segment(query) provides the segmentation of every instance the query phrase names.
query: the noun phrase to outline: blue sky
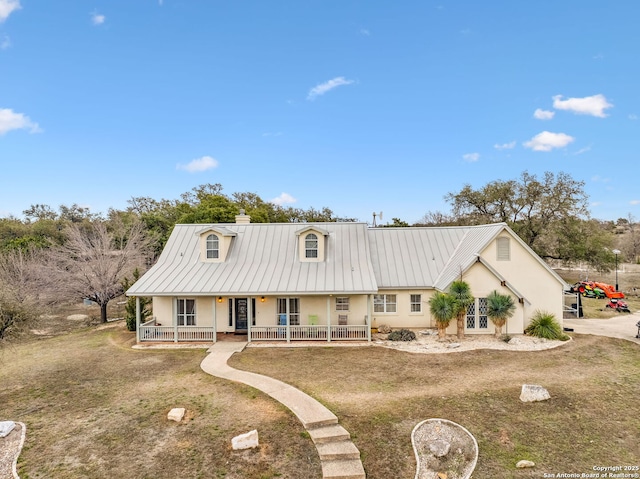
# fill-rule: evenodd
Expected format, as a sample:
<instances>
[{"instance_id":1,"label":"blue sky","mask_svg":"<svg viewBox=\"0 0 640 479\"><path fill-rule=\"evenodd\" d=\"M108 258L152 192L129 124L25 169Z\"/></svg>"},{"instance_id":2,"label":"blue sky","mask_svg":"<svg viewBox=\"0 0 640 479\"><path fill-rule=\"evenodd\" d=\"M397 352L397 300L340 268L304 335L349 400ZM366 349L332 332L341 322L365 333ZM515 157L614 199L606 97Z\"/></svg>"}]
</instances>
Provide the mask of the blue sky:
<instances>
[{"instance_id":1,"label":"blue sky","mask_svg":"<svg viewBox=\"0 0 640 479\"><path fill-rule=\"evenodd\" d=\"M384 211L384 222L395 217L414 223L428 211L449 209L442 196L470 184L478 188L490 181L514 179L524 170L536 174L564 171L585 182L594 218L640 217L639 164L640 80L640 3L585 0L491 1L434 0L391 2L356 1L72 0L61 1L0 0L0 216L20 215L32 204L89 206L95 213L124 207L133 196L173 199L203 183L222 183L225 193L250 191L280 204L303 208L329 206L336 214L370 222L374 211Z\"/></svg>"}]
</instances>

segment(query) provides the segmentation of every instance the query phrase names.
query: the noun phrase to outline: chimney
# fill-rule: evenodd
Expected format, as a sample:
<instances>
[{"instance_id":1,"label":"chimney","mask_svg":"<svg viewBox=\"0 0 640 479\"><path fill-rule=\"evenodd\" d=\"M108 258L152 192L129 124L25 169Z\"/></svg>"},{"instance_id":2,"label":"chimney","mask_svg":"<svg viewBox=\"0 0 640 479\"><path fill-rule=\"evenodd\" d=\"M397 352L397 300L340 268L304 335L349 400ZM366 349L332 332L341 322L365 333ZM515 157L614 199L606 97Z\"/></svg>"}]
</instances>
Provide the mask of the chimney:
<instances>
[{"instance_id":1,"label":"chimney","mask_svg":"<svg viewBox=\"0 0 640 479\"><path fill-rule=\"evenodd\" d=\"M250 216L245 214L245 210L241 208L239 214L235 216L236 225L237 224L249 224L250 222Z\"/></svg>"}]
</instances>

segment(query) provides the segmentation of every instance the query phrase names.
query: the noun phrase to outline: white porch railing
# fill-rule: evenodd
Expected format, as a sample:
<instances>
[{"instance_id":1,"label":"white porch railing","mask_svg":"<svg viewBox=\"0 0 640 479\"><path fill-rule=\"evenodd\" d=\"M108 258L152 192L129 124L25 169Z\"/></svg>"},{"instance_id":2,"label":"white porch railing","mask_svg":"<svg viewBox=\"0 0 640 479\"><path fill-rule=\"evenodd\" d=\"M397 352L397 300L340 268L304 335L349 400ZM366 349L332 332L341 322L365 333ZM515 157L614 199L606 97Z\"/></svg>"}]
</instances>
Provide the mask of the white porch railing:
<instances>
[{"instance_id":1,"label":"white porch railing","mask_svg":"<svg viewBox=\"0 0 640 479\"><path fill-rule=\"evenodd\" d=\"M212 327L186 326L178 326L176 331L176 326L158 326L155 318L140 325L140 342L195 342L199 341L206 342L214 342L215 334Z\"/></svg>"},{"instance_id":2,"label":"white porch railing","mask_svg":"<svg viewBox=\"0 0 640 479\"><path fill-rule=\"evenodd\" d=\"M302 325L300 326L251 326L251 341L257 340L280 341L316 341L349 340L364 341L368 340L368 325L331 325L329 328L325 325Z\"/></svg>"}]
</instances>

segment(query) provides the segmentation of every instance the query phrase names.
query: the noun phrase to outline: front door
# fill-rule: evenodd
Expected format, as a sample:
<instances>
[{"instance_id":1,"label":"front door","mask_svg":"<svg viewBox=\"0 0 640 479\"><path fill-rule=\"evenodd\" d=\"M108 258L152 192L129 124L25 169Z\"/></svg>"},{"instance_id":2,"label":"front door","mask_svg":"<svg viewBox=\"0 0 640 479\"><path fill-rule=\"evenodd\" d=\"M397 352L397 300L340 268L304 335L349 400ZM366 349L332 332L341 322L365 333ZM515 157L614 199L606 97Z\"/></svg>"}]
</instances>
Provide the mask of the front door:
<instances>
[{"instance_id":1,"label":"front door","mask_svg":"<svg viewBox=\"0 0 640 479\"><path fill-rule=\"evenodd\" d=\"M235 298L235 328L236 332L246 332L248 328L248 302L247 298Z\"/></svg>"}]
</instances>

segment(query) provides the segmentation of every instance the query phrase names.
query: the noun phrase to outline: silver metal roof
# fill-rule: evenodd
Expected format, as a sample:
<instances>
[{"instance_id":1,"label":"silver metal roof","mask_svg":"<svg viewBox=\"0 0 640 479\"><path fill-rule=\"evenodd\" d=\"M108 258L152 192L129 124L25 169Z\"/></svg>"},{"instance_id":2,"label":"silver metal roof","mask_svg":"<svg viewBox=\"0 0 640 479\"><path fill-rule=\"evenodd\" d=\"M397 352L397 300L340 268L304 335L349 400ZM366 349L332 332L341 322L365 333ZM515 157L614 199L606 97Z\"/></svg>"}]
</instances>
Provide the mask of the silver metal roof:
<instances>
[{"instance_id":1,"label":"silver metal roof","mask_svg":"<svg viewBox=\"0 0 640 479\"><path fill-rule=\"evenodd\" d=\"M304 226L317 226L319 232L326 234L325 260L320 262L301 262L298 258L298 235L301 225L293 223L267 224L182 224L176 225L157 263L127 291L127 295L140 296L179 295L288 294L374 293L378 289L373 271L367 235L367 226L363 223L309 223ZM198 232L206 231L210 228L218 230L223 228L236 235L231 238L231 246L224 263L201 262Z\"/></svg>"},{"instance_id":2,"label":"silver metal roof","mask_svg":"<svg viewBox=\"0 0 640 479\"><path fill-rule=\"evenodd\" d=\"M437 289L445 292L450 284L477 261L481 252L500 233L506 230L564 285L563 280L516 235L504 223L476 226L456 227L369 228L363 223L312 223L303 225L293 223L255 224L204 224L176 225L157 263L127 291L127 295L138 296L182 295L234 295L374 293L381 289ZM231 246L224 263L201 262L198 234L210 229L224 232L231 237ZM300 262L298 256L299 232L314 226L326 239L325 260L320 262Z\"/></svg>"}]
</instances>

